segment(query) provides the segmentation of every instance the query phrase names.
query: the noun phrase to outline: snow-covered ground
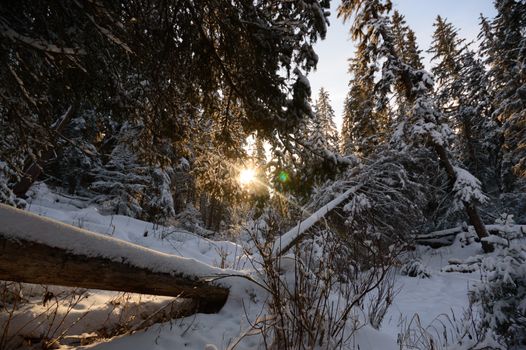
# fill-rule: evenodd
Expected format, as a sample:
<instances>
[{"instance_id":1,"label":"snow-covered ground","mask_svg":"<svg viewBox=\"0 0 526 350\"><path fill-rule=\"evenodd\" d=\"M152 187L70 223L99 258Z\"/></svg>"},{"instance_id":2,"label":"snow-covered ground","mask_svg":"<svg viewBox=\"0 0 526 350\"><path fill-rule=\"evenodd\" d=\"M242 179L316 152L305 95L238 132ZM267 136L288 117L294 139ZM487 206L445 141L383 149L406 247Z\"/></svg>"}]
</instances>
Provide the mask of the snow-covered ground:
<instances>
[{"instance_id":1,"label":"snow-covered ground","mask_svg":"<svg viewBox=\"0 0 526 350\"><path fill-rule=\"evenodd\" d=\"M125 295L113 292L91 290L84 294L67 313L67 319L54 332L55 336L61 332L87 338L104 327L123 319L130 323L128 334L80 347L84 348L105 350L142 349L188 349L192 350L215 349L255 349L262 348L259 335L250 335L251 323L266 313L265 301L267 296L264 290L248 280L238 278L230 283L232 289L226 305L216 314L199 314L150 326L145 330L139 327L150 320L148 315L160 310L167 310L167 306L173 299L153 296ZM422 262L430 272L431 278L415 278L397 274L394 288L398 291L379 331L367 326L360 329L352 341L355 349L400 349L397 341L410 323L414 324L417 314L422 328L432 324L431 330L443 332L443 324L450 334L454 334L453 325L444 320L461 317L468 304L467 290L480 279L479 272L466 273L442 271L451 259L463 260L482 253L480 245L476 243L465 245L458 237L452 246L438 249L419 247ZM33 187L33 195L28 207L31 212L162 252L194 259L213 266L250 272L253 268L241 245L226 241L212 241L183 230L160 226L123 216L101 216L95 207L82 208L81 202L50 192L44 184ZM38 337L49 326L49 322L42 322L40 326L30 325L34 329L27 330L28 336ZM38 315L39 310L33 309L19 315L15 323L20 327L32 316ZM126 311L123 302L118 298L127 298ZM61 288L56 288L55 294L60 292ZM78 347L78 341L71 346ZM75 326L67 327L68 323Z\"/></svg>"}]
</instances>

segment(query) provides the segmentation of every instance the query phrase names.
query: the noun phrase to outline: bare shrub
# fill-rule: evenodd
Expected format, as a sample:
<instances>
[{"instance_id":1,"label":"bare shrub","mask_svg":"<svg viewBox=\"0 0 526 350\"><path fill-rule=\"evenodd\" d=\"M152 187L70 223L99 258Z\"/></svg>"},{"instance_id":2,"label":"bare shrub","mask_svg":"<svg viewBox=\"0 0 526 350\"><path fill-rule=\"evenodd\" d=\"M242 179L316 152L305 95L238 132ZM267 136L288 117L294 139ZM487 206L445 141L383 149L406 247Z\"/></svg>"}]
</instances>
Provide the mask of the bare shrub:
<instances>
[{"instance_id":1,"label":"bare shrub","mask_svg":"<svg viewBox=\"0 0 526 350\"><path fill-rule=\"evenodd\" d=\"M64 338L68 331L72 327L81 319L86 316L86 312L72 320L70 314L86 296L86 290L66 290L58 292L46 286L27 285L13 282L3 282L0 286L0 302L1 306L0 325L2 329L2 335L0 339L0 349L10 349L19 347L23 344L29 345L39 343L43 349L49 349L55 347Z\"/></svg>"},{"instance_id":2,"label":"bare shrub","mask_svg":"<svg viewBox=\"0 0 526 350\"><path fill-rule=\"evenodd\" d=\"M260 280L269 294L267 305L270 316L261 317L252 325L252 329L261 334L266 348L271 350L324 349L331 350L348 348L355 332L366 324L370 316L373 323L379 325L392 298L392 280L387 277L391 266L384 257L381 264L375 264L381 260L376 258L365 268L363 263L353 262L348 269L341 269L342 255L350 250L344 250L346 242L342 241L326 227L320 225L313 232L315 237L301 244L293 254L277 258L272 255L272 243L259 241L254 237L257 251L261 257L260 263L255 269L261 273ZM378 251L369 246L371 252L376 251L375 255ZM367 312L365 305L371 305Z\"/></svg>"},{"instance_id":3,"label":"bare shrub","mask_svg":"<svg viewBox=\"0 0 526 350\"><path fill-rule=\"evenodd\" d=\"M25 301L20 293L21 287L19 283L11 282L1 282L0 287L0 303L1 321L2 323L0 327L1 332L0 337L0 349L6 349L11 345L12 341L9 331L16 311Z\"/></svg>"},{"instance_id":4,"label":"bare shrub","mask_svg":"<svg viewBox=\"0 0 526 350\"><path fill-rule=\"evenodd\" d=\"M394 287L395 275L391 269L384 279L373 292L368 294L368 317L369 323L374 329L379 329L382 322L388 310L392 303L397 292Z\"/></svg>"}]
</instances>

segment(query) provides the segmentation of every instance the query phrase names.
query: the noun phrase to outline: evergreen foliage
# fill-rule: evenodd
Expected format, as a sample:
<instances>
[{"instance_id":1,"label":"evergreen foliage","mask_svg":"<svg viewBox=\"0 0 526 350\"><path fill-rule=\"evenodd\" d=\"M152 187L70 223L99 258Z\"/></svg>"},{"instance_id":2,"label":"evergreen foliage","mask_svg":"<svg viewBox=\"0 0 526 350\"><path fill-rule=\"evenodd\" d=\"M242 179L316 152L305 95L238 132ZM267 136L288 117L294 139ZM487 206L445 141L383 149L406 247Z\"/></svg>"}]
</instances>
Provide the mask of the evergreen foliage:
<instances>
[{"instance_id":1,"label":"evergreen foliage","mask_svg":"<svg viewBox=\"0 0 526 350\"><path fill-rule=\"evenodd\" d=\"M482 179L487 190L494 190L498 184L494 182L496 171L496 159L490 155L495 154L495 146L498 142L498 127L491 118L492 109L489 96L485 88L490 84L489 77L483 64L469 48L464 44L464 40L458 37L458 30L450 23L438 15L434 24L435 28L432 45L428 52L434 54L431 61L434 65L432 69L437 86L435 92L438 105L443 114L448 118L449 123L459 136L453 140L452 148L458 158L473 174Z\"/></svg>"},{"instance_id":2,"label":"evergreen foliage","mask_svg":"<svg viewBox=\"0 0 526 350\"><path fill-rule=\"evenodd\" d=\"M328 92L322 87L319 92L315 105L314 116L311 127L311 140L317 148L324 149L333 153L338 153L339 143L338 133L334 119L335 117L334 111L332 107Z\"/></svg>"},{"instance_id":3,"label":"evergreen foliage","mask_svg":"<svg viewBox=\"0 0 526 350\"><path fill-rule=\"evenodd\" d=\"M13 171L8 167L6 163L0 161L0 203L2 203L21 208L25 208L25 202L22 200L16 197L9 186L9 179L15 175Z\"/></svg>"},{"instance_id":4,"label":"evergreen foliage","mask_svg":"<svg viewBox=\"0 0 526 350\"><path fill-rule=\"evenodd\" d=\"M471 290L470 297L471 303L480 304L482 311L481 325L485 332L496 334L501 343L508 348L512 348L526 344L526 246L524 242L524 235L512 233L505 227L513 223L513 219L504 215L504 219L498 219L497 222L503 226L503 230L489 237L498 247L495 256L485 258L482 262L482 280Z\"/></svg>"},{"instance_id":5,"label":"evergreen foliage","mask_svg":"<svg viewBox=\"0 0 526 350\"><path fill-rule=\"evenodd\" d=\"M454 114L449 111L457 106L455 96L452 85L459 79L462 67L461 62L461 57L466 48L463 46L464 40L458 37L458 31L455 27L440 16L437 16L434 25L435 29L431 46L428 52L432 54L431 62L435 64L431 70L433 74L436 85L436 96L438 102L446 114Z\"/></svg>"},{"instance_id":6,"label":"evergreen foliage","mask_svg":"<svg viewBox=\"0 0 526 350\"><path fill-rule=\"evenodd\" d=\"M342 132L342 152L347 155L354 154L361 156L367 156L373 153L376 147L385 142L387 129L389 123L387 114L385 110L378 109L374 101L371 97L374 93L375 86L374 81L375 74L378 70L374 64L370 64L367 60L367 51L364 46L360 45L356 53L356 56L350 60L349 71L352 77L349 83L350 88L344 103L344 110Z\"/></svg>"},{"instance_id":7,"label":"evergreen foliage","mask_svg":"<svg viewBox=\"0 0 526 350\"><path fill-rule=\"evenodd\" d=\"M388 14L392 6L391 0L350 0L343 2L339 9L339 14L345 20L354 15L355 19L351 27L351 34L354 40L359 40L359 45L367 47L366 55L371 65L383 61L381 76L375 86L375 98L380 108L384 110L388 108L388 96L397 82L402 82L404 98L411 104L411 111L407 119L401 120L394 135L399 147L404 148L409 145L418 147L426 146L434 150L448 177L450 187L455 191L454 185L457 180L458 173L453 167L449 150L449 145L453 134L444 117L436 107L432 93L433 79L427 72L416 68L403 61L397 52L392 33L392 22ZM488 234L478 212L475 201L464 201L463 203L469 218L476 230L479 237L484 239ZM488 252L492 249L490 244L483 242L483 249ZM468 198L477 198L474 193Z\"/></svg>"},{"instance_id":8,"label":"evergreen foliage","mask_svg":"<svg viewBox=\"0 0 526 350\"><path fill-rule=\"evenodd\" d=\"M410 152L390 150L385 150L375 154L359 166L352 168L338 176L337 180L329 183L317 189L312 198L309 205L310 210L321 207L338 195L351 188L355 190L343 207L342 215L344 220L345 232L350 235L363 235L364 240L371 240L380 244L390 244L410 241L410 235L418 230L425 222L428 215L425 211L433 193L430 184L436 168L429 157L429 153L420 151Z\"/></svg>"},{"instance_id":9,"label":"evergreen foliage","mask_svg":"<svg viewBox=\"0 0 526 350\"><path fill-rule=\"evenodd\" d=\"M420 55L421 51L418 47L416 41L416 35L410 28L405 21L405 17L395 10L392 16L392 32L394 49L402 61L415 69L419 70L423 69L422 59ZM407 101L404 94L404 82L400 79L395 85L397 103L397 113L399 117L404 118L407 114L410 107L410 101Z\"/></svg>"},{"instance_id":10,"label":"evergreen foliage","mask_svg":"<svg viewBox=\"0 0 526 350\"><path fill-rule=\"evenodd\" d=\"M303 0L276 6L271 0L249 4L243 2L215 1L195 3L191 1L116 2L106 1L95 3L88 1L71 2L49 1L38 3L31 1L7 1L0 4L0 76L3 83L1 88L0 157L9 162L15 171L22 173L24 165L38 159L49 150L53 152L60 136L51 127L68 107L87 106L119 123L126 121L142 126L136 145L142 149L141 158L153 163L166 161L163 150L167 141L171 142L178 156L186 155L198 122L210 120L218 121L217 114L223 113L221 120L227 126L236 117L246 131L260 130L268 138L274 130L286 132L312 111L308 103L310 88L304 74L316 66L317 58L311 45L326 34L329 1ZM227 113L235 107L239 113Z\"/></svg>"},{"instance_id":11,"label":"evergreen foliage","mask_svg":"<svg viewBox=\"0 0 526 350\"><path fill-rule=\"evenodd\" d=\"M336 157L339 153L339 140L338 133L334 119L335 118L334 111L331 105L330 99L327 91L321 88L315 104L314 116L307 122L306 137L303 147L303 160L302 181L303 185L309 188L316 184L320 184L335 174L337 170L336 163Z\"/></svg>"},{"instance_id":12,"label":"evergreen foliage","mask_svg":"<svg viewBox=\"0 0 526 350\"><path fill-rule=\"evenodd\" d=\"M510 191L516 188L524 188L524 183L526 176L526 110L525 106L526 86L525 66L526 58L526 0L496 0L495 5L498 14L492 22L482 19L482 36L483 40L482 51L490 68L491 86L493 99L492 103L494 108L493 119L501 128L501 140L499 160L500 164L501 186L504 191Z\"/></svg>"}]
</instances>

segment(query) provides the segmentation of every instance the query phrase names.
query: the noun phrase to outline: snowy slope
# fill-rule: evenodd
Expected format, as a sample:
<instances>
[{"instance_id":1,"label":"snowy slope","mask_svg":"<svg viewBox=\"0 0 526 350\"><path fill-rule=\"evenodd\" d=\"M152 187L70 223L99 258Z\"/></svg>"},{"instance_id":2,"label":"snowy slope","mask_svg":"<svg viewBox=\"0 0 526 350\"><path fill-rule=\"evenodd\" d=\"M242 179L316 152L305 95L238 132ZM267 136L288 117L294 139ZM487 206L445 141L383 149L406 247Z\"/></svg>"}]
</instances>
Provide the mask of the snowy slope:
<instances>
[{"instance_id":1,"label":"snowy slope","mask_svg":"<svg viewBox=\"0 0 526 350\"><path fill-rule=\"evenodd\" d=\"M434 250L421 247L422 262L431 271L431 278L425 279L397 276L395 288L399 291L379 330L366 326L360 329L352 340L353 348L362 350L385 349L400 349L397 340L405 325L418 313L422 327L435 323L440 315L453 313L459 318L468 304L467 293L468 287L479 280L479 273L448 273L441 271L451 258L462 259L481 253L480 245L476 244L465 246L457 239L453 246ZM228 302L219 313L210 315L200 314L151 326L147 329L99 343L88 345L81 348L122 350L127 349L180 349L203 350L208 345L213 345L220 349L226 349L235 345L235 349L264 349L259 334L243 336L252 329L250 325L265 314L266 291L244 278L230 277L229 283L232 287ZM244 255L243 247L232 242L208 240L188 232L160 226L123 216L101 216L94 207L80 208L84 204L50 192L43 184L34 188L33 199L29 201L29 210L34 213L52 218L90 230L115 237L166 253L194 259L213 266L238 270L248 273L253 269L248 256ZM90 291L90 297L79 303L79 310L100 310L92 317L88 314L76 328L90 322L91 328L86 326L85 332L94 331L104 304L118 293L95 291ZM166 303L166 298L154 298L159 308ZM452 325L445 325L452 333Z\"/></svg>"}]
</instances>

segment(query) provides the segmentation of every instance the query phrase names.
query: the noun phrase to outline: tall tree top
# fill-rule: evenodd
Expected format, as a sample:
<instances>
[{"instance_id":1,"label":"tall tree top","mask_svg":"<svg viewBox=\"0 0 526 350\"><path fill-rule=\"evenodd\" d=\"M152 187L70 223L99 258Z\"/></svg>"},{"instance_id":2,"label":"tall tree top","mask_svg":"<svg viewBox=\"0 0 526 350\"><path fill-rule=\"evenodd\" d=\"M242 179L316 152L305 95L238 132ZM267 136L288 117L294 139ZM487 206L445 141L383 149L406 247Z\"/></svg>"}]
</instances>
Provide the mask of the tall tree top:
<instances>
[{"instance_id":1,"label":"tall tree top","mask_svg":"<svg viewBox=\"0 0 526 350\"><path fill-rule=\"evenodd\" d=\"M434 24L435 29L431 46L428 52L433 54L432 61L438 62L437 66L433 67L432 71L435 76L438 83L441 84L447 79L454 79L459 73L461 68L460 57L462 53L465 49L464 40L458 36L458 29L455 27L445 19L438 15Z\"/></svg>"},{"instance_id":2,"label":"tall tree top","mask_svg":"<svg viewBox=\"0 0 526 350\"><path fill-rule=\"evenodd\" d=\"M333 153L338 153L338 133L334 119L335 118L335 114L330 102L329 93L321 86L315 106L314 126L315 130L311 130L315 133L320 133L328 150Z\"/></svg>"}]
</instances>

